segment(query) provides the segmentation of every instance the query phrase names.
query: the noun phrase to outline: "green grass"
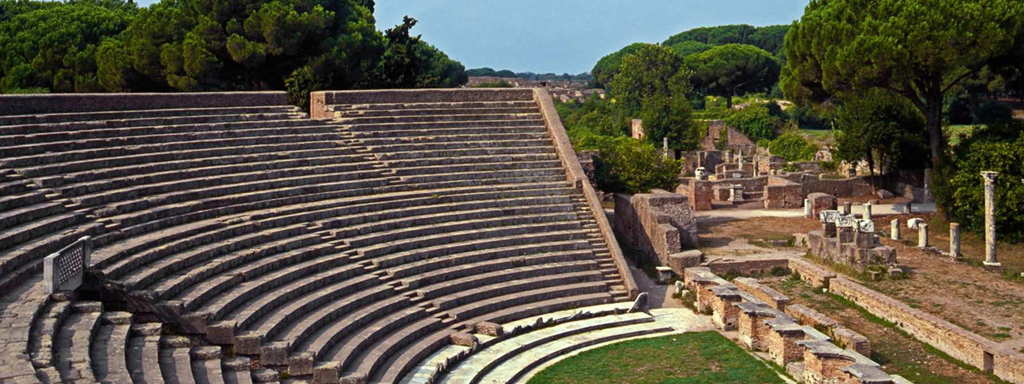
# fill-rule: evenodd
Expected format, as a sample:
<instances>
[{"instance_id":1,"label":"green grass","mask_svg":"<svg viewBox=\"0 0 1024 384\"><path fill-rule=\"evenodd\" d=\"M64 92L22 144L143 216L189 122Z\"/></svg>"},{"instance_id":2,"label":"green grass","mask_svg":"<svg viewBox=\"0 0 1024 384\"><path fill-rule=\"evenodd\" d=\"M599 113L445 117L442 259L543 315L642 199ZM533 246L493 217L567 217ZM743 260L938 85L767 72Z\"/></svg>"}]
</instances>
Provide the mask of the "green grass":
<instances>
[{"instance_id":1,"label":"green grass","mask_svg":"<svg viewBox=\"0 0 1024 384\"><path fill-rule=\"evenodd\" d=\"M729 340L715 332L698 332L627 341L584 352L550 366L532 378L528 384L596 384L600 383L645 384L698 384L785 383L772 368L753 357Z\"/></svg>"},{"instance_id":2,"label":"green grass","mask_svg":"<svg viewBox=\"0 0 1024 384\"><path fill-rule=\"evenodd\" d=\"M945 134L947 135L950 146L954 146L958 144L961 139L961 135L968 137L977 129L983 127L983 125L948 125L943 128Z\"/></svg>"}]
</instances>

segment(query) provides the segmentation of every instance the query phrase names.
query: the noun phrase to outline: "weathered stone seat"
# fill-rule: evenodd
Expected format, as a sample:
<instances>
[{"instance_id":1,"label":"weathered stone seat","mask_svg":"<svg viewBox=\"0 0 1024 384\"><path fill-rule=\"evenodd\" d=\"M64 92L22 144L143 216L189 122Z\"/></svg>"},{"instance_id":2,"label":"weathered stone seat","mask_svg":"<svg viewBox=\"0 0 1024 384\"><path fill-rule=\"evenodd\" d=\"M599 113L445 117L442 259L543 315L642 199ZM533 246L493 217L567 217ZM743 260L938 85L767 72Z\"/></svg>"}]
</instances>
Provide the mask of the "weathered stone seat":
<instances>
[{"instance_id":1,"label":"weathered stone seat","mask_svg":"<svg viewBox=\"0 0 1024 384\"><path fill-rule=\"evenodd\" d=\"M127 110L118 110L87 112L57 113L0 116L0 125L10 125L71 122L76 121L97 121L144 118L188 116L193 115L200 116L257 114L272 113L302 113L297 107L285 105L268 105L262 106L226 107L208 108L178 108Z\"/></svg>"},{"instance_id":2,"label":"weathered stone seat","mask_svg":"<svg viewBox=\"0 0 1024 384\"><path fill-rule=\"evenodd\" d=\"M541 117L537 111L531 111L534 113L501 113L498 111L488 111L488 113L466 114L450 114L443 112L436 114L395 115L361 116L345 115L339 116L335 119L344 124L350 124L354 125L361 124L398 123L421 123L425 122L436 123L443 123L467 121L496 121L539 120Z\"/></svg>"},{"instance_id":3,"label":"weathered stone seat","mask_svg":"<svg viewBox=\"0 0 1024 384\"><path fill-rule=\"evenodd\" d=\"M127 312L104 312L101 316L101 325L90 345L95 379L99 382L106 383L123 383L131 381L130 373L128 368L127 355L129 343L129 336L132 318L132 314Z\"/></svg>"},{"instance_id":4,"label":"weathered stone seat","mask_svg":"<svg viewBox=\"0 0 1024 384\"><path fill-rule=\"evenodd\" d=\"M294 124L303 115L294 113L278 113L272 114L223 115L203 116L187 116L77 122L55 124L51 123L4 126L3 130L9 133L7 145L18 145L38 143L150 135L161 135L182 132L204 132L224 130L225 128L236 129L267 127Z\"/></svg>"}]
</instances>

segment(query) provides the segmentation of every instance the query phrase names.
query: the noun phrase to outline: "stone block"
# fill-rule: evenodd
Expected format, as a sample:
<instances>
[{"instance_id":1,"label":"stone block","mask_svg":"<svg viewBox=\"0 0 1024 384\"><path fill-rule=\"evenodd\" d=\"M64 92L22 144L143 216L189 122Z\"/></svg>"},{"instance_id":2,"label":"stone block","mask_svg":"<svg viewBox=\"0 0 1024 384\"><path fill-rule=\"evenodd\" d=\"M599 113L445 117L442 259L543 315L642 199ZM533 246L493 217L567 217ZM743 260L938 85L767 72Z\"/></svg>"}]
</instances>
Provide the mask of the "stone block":
<instances>
[{"instance_id":1,"label":"stone block","mask_svg":"<svg viewBox=\"0 0 1024 384\"><path fill-rule=\"evenodd\" d=\"M313 371L313 384L338 384L341 382L340 377L340 362L330 361L316 366Z\"/></svg>"},{"instance_id":2,"label":"stone block","mask_svg":"<svg viewBox=\"0 0 1024 384\"><path fill-rule=\"evenodd\" d=\"M288 374L294 376L304 376L313 374L315 355L311 352L301 352L288 357Z\"/></svg>"},{"instance_id":3,"label":"stone block","mask_svg":"<svg viewBox=\"0 0 1024 384\"><path fill-rule=\"evenodd\" d=\"M222 321L211 324L207 327L207 331L206 338L212 343L222 345L229 345L234 343L235 335L234 335L237 323L235 320L228 320L226 321Z\"/></svg>"},{"instance_id":4,"label":"stone block","mask_svg":"<svg viewBox=\"0 0 1024 384\"><path fill-rule=\"evenodd\" d=\"M480 322L475 325L476 332L481 334L490 336L495 337L503 335L503 327L499 324L491 322Z\"/></svg>"},{"instance_id":5,"label":"stone block","mask_svg":"<svg viewBox=\"0 0 1024 384\"><path fill-rule=\"evenodd\" d=\"M239 354L246 355L256 355L260 354L262 341L262 335L254 332L248 332L236 336L234 342L234 351Z\"/></svg>"},{"instance_id":6,"label":"stone block","mask_svg":"<svg viewBox=\"0 0 1024 384\"><path fill-rule=\"evenodd\" d=\"M261 347L260 350L261 364L269 366L280 366L288 364L288 350L291 345L287 342L274 342Z\"/></svg>"},{"instance_id":7,"label":"stone block","mask_svg":"<svg viewBox=\"0 0 1024 384\"><path fill-rule=\"evenodd\" d=\"M452 344L461 346L470 347L474 347L479 344L477 337L472 334L464 332L453 332L450 337Z\"/></svg>"},{"instance_id":8,"label":"stone block","mask_svg":"<svg viewBox=\"0 0 1024 384\"><path fill-rule=\"evenodd\" d=\"M699 250L689 250L672 254L669 257L669 267L677 274L682 275L682 272L687 268L698 266L703 260L703 253Z\"/></svg>"}]
</instances>

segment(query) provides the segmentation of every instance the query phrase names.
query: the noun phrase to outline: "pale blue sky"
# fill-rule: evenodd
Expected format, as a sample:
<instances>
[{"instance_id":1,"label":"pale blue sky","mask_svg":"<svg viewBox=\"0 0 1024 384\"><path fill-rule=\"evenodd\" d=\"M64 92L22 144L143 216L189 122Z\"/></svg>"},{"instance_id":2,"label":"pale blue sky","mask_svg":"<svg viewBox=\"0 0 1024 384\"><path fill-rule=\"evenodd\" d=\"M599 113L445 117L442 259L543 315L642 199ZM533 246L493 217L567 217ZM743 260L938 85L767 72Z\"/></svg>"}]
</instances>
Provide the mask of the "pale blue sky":
<instances>
[{"instance_id":1,"label":"pale blue sky","mask_svg":"<svg viewBox=\"0 0 1024 384\"><path fill-rule=\"evenodd\" d=\"M421 21L414 30L427 40L470 68L486 66L517 71L571 73L588 72L599 58L633 42L659 42L674 34L693 27L729 24L746 24L759 25L788 24L799 17L809 0L453 0L376 0L376 17L378 28L382 30L401 22L403 14L412 16ZM141 5L152 3L156 0L140 0Z\"/></svg>"}]
</instances>

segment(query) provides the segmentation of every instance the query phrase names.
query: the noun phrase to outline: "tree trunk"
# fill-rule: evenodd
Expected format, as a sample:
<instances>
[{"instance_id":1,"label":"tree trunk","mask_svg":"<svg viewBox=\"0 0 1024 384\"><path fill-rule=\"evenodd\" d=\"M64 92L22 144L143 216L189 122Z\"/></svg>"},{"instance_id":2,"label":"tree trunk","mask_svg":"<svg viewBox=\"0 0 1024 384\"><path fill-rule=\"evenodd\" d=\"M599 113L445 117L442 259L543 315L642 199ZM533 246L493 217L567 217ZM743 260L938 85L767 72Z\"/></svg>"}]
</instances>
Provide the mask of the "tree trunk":
<instances>
[{"instance_id":1,"label":"tree trunk","mask_svg":"<svg viewBox=\"0 0 1024 384\"><path fill-rule=\"evenodd\" d=\"M726 100L726 102L727 110L731 110L733 105L732 103L732 99L733 95L734 94L730 93L725 96Z\"/></svg>"},{"instance_id":2,"label":"tree trunk","mask_svg":"<svg viewBox=\"0 0 1024 384\"><path fill-rule=\"evenodd\" d=\"M933 172L940 169L944 164L946 140L943 134L942 127L942 100L941 96L928 101L925 112L926 118L926 126L929 137L929 145Z\"/></svg>"}]
</instances>

